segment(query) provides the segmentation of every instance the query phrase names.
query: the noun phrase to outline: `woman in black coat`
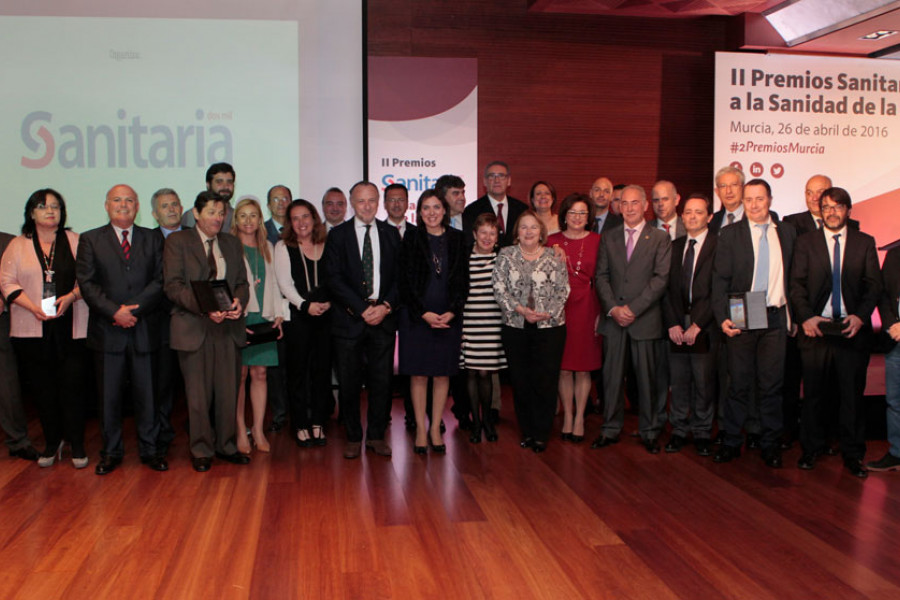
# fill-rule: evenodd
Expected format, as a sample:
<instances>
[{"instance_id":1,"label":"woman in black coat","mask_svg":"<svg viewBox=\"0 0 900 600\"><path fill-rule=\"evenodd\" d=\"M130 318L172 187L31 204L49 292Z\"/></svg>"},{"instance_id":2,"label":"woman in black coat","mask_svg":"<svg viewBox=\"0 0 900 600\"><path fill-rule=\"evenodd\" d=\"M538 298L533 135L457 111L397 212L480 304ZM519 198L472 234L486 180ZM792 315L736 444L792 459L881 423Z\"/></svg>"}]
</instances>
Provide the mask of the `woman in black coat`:
<instances>
[{"instance_id":1,"label":"woman in black coat","mask_svg":"<svg viewBox=\"0 0 900 600\"><path fill-rule=\"evenodd\" d=\"M468 290L468 255L462 233L449 227L449 206L430 189L421 195L417 204L417 229L404 237L400 258L400 274L399 285L402 304L399 329L399 371L410 376L411 394L417 425L414 449L416 453L425 454L429 441L434 452L446 452L440 429L441 418L447 399L450 377L458 371L461 340L462 311ZM426 430L425 421L427 387L429 377L433 377L433 398L430 430Z\"/></svg>"}]
</instances>

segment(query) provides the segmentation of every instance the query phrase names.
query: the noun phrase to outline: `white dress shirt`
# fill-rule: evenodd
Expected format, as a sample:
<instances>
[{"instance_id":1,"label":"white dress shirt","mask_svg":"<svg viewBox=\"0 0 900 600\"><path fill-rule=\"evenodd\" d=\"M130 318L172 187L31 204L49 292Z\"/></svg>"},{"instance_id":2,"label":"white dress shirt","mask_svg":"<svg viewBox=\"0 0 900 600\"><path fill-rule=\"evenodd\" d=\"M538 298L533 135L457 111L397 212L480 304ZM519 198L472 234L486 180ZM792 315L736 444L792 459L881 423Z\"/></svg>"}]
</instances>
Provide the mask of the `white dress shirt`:
<instances>
[{"instance_id":1,"label":"white dress shirt","mask_svg":"<svg viewBox=\"0 0 900 600\"><path fill-rule=\"evenodd\" d=\"M379 299L380 283L380 248L378 230L376 221L374 219L370 224L370 238L373 255L373 290L368 299ZM366 224L357 217L354 217L354 223L358 244L361 260L362 258L366 228Z\"/></svg>"}]
</instances>

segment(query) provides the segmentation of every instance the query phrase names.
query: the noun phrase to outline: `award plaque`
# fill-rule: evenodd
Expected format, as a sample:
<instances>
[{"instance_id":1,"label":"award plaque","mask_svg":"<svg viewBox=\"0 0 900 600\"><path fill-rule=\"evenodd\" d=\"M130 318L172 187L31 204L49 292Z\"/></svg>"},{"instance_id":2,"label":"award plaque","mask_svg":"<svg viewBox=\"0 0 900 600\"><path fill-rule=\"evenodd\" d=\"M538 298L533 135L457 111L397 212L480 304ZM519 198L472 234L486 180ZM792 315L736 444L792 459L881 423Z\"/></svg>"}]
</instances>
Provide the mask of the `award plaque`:
<instances>
[{"instance_id":1,"label":"award plaque","mask_svg":"<svg viewBox=\"0 0 900 600\"><path fill-rule=\"evenodd\" d=\"M728 299L729 305L729 318L737 329L745 330L768 329L768 322L766 302L766 292L749 292L741 294L730 294Z\"/></svg>"},{"instance_id":2,"label":"award plaque","mask_svg":"<svg viewBox=\"0 0 900 600\"><path fill-rule=\"evenodd\" d=\"M191 286L198 303L201 312L205 313L222 312L227 312L232 309L233 301L233 297L229 286L226 280L222 279L216 280L203 280L191 281Z\"/></svg>"},{"instance_id":3,"label":"award plaque","mask_svg":"<svg viewBox=\"0 0 900 600\"><path fill-rule=\"evenodd\" d=\"M823 321L819 323L819 330L826 336L836 336L843 337L844 335L843 330L845 326L841 319L832 319L827 321Z\"/></svg>"}]
</instances>

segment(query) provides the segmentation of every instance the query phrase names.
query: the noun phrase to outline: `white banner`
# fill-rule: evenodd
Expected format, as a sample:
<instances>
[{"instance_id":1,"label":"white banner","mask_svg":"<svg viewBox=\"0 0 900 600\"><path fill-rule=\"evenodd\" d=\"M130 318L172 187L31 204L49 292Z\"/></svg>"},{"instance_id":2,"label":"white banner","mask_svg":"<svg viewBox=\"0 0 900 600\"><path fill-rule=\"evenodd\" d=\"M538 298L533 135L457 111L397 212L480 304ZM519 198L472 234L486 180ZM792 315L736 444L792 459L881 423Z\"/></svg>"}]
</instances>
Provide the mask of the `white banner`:
<instances>
[{"instance_id":1,"label":"white banner","mask_svg":"<svg viewBox=\"0 0 900 600\"><path fill-rule=\"evenodd\" d=\"M900 165L894 153L900 140L900 62L885 60L776 55L716 53L715 134L715 169L730 164L742 169L747 179L761 177L771 184L773 191L773 209L782 216L806 210L804 198L805 183L813 174L829 175L834 185L847 189L853 200L853 217L860 220L863 230L875 236L879 246L900 239L900 188Z\"/></svg>"}]
</instances>

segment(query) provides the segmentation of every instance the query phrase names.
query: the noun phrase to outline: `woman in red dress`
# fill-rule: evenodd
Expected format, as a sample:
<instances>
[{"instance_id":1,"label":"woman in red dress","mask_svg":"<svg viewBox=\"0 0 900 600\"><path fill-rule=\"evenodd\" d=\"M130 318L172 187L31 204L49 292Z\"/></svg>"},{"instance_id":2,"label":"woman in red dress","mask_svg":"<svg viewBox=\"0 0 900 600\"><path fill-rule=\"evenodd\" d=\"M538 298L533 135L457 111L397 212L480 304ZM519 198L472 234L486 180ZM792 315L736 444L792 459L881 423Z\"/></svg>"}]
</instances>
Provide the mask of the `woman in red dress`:
<instances>
[{"instance_id":1,"label":"woman in red dress","mask_svg":"<svg viewBox=\"0 0 900 600\"><path fill-rule=\"evenodd\" d=\"M593 283L593 278L601 235L590 232L588 224L594 222L594 206L588 196L575 193L566 197L561 204L558 215L560 232L549 237L548 246L561 248L565 253L571 291L565 307L567 336L561 366L559 385L559 395L564 412L562 439L578 443L584 440L584 414L591 383L591 372L600 368L602 363L602 339L597 333L597 323L601 308Z\"/></svg>"}]
</instances>

